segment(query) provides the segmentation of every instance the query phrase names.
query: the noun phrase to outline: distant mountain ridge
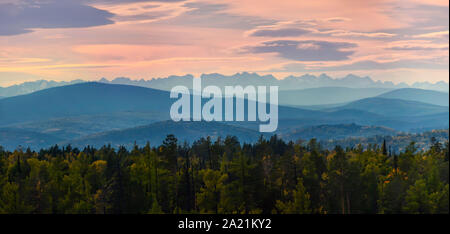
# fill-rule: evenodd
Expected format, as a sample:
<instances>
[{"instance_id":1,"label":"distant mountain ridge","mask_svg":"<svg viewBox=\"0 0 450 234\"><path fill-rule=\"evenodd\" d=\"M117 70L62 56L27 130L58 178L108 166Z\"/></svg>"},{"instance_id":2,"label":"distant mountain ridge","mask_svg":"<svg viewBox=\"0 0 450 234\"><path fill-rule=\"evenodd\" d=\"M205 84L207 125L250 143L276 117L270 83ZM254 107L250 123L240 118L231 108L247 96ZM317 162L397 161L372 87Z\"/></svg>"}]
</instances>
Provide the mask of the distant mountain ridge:
<instances>
[{"instance_id":1,"label":"distant mountain ridge","mask_svg":"<svg viewBox=\"0 0 450 234\"><path fill-rule=\"evenodd\" d=\"M390 81L375 81L368 77L362 77L351 74L341 78L333 78L325 74L317 76L307 74L300 76L289 76L283 79L277 79L271 75L266 75L262 76L255 73L242 72L229 76L216 73L201 75L203 86L214 85L221 87L226 86L243 85L241 86L252 85L256 86L261 85L278 85L280 90L299 90L312 88L329 87L365 88L382 88L389 89L412 88L418 88L448 92L449 90L449 84L442 81L436 83L422 82L417 82L411 85L404 83L395 84ZM99 82L115 84L124 84L140 86L158 89L169 90L176 85L183 85L192 88L192 82L193 76L188 74L184 76L171 76L164 78L160 78L148 80L141 79L139 80L133 80L129 78L123 77L116 78L112 80L108 80L105 78L100 79Z\"/></svg>"},{"instance_id":2,"label":"distant mountain ridge","mask_svg":"<svg viewBox=\"0 0 450 234\"><path fill-rule=\"evenodd\" d=\"M11 128L0 128L0 145L13 150L17 147L22 147L26 148L29 147L34 149L38 149L42 147L47 147L58 142L62 141L62 139L52 135L23 129Z\"/></svg>"},{"instance_id":3,"label":"distant mountain ridge","mask_svg":"<svg viewBox=\"0 0 450 234\"><path fill-rule=\"evenodd\" d=\"M252 85L256 86L261 85L278 85L280 90L299 90L315 88L330 87L361 88L374 88L391 89L412 88L434 90L444 92L449 92L449 84L442 81L436 83L424 82L417 82L411 85L404 83L395 84L389 81L375 81L368 77L362 77L351 74L341 78L333 78L325 74L322 74L318 76L307 74L300 76L288 76L283 79L277 79L271 75L261 75L254 73L243 72L228 76L217 73L205 74L201 74L203 86L214 85L221 87L239 85L243 86ZM171 76L160 78L134 80L126 77L120 77L110 80L103 78L96 81L111 84L121 84L139 86L163 90L168 90L177 85L183 85L192 89L192 80L194 76L188 74L183 76ZM67 82L63 81L62 82L41 80L19 84L7 87L0 87L0 97L8 97L26 94L48 88L80 83L89 81L80 79Z\"/></svg>"},{"instance_id":4,"label":"distant mountain ridge","mask_svg":"<svg viewBox=\"0 0 450 234\"><path fill-rule=\"evenodd\" d=\"M21 84L9 86L10 87L0 87L0 99L2 98L21 95L30 93L50 88L62 86L74 84L87 82L79 79L78 80L68 81L69 82L63 81L59 82L55 81L40 80L29 82L25 82Z\"/></svg>"}]
</instances>

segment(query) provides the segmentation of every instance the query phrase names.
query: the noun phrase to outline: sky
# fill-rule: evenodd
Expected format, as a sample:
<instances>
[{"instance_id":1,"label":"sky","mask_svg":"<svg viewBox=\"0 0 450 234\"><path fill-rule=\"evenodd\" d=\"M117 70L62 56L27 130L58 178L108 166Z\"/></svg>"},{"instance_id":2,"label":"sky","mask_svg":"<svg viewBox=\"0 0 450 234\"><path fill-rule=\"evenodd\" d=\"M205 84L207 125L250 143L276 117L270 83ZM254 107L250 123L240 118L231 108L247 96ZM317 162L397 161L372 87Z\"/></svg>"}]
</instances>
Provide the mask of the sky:
<instances>
[{"instance_id":1,"label":"sky","mask_svg":"<svg viewBox=\"0 0 450 234\"><path fill-rule=\"evenodd\" d=\"M342 77L350 73L362 76L369 76L375 80L411 83L449 81L449 6L446 0L226 0L0 0L0 87L40 79L66 81L75 79L96 80L103 78L128 77L134 79L149 79L174 75L217 73L228 75L240 72L255 72L262 75L271 74L280 79L290 75L319 74L325 73L333 77Z\"/></svg>"}]
</instances>

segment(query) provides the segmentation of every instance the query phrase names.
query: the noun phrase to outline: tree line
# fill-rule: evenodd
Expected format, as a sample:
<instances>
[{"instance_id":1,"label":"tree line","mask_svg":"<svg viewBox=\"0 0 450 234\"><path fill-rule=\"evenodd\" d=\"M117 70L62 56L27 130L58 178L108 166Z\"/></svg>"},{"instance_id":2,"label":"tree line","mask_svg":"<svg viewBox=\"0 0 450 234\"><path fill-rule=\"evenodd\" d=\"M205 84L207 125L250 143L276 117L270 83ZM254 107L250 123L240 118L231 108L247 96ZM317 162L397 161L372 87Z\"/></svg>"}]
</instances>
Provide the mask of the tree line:
<instances>
[{"instance_id":1,"label":"tree line","mask_svg":"<svg viewBox=\"0 0 450 234\"><path fill-rule=\"evenodd\" d=\"M393 154L385 142L381 145L358 146L344 149L338 145L332 150L325 150L314 138L308 141L286 142L275 135L268 139L262 137L254 144L240 143L236 137L229 136L223 139L201 138L192 144L180 143L174 135L169 135L160 146L147 145L140 147L136 145L128 151L125 147L114 148L109 145L97 149L89 146L82 149L74 148L69 145L64 147L55 146L37 151L20 149L10 152L0 147L0 213L44 213L121 214L125 213L174 214L199 213L226 214L295 214L420 213L449 213L449 142L441 143L433 139L430 149L418 151L413 141L403 152Z\"/></svg>"}]
</instances>

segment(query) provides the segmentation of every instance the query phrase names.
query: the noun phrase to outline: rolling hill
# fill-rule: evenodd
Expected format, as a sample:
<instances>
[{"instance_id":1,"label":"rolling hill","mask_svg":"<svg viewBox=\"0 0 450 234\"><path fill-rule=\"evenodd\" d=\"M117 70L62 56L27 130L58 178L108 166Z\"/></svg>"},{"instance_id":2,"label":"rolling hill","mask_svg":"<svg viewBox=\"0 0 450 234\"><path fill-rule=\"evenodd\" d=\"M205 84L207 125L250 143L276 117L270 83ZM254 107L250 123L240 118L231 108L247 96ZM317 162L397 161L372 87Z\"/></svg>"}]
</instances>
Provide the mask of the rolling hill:
<instances>
[{"instance_id":1,"label":"rolling hill","mask_svg":"<svg viewBox=\"0 0 450 234\"><path fill-rule=\"evenodd\" d=\"M59 142L63 140L63 139L47 134L21 129L11 128L0 128L0 146L10 150L13 150L20 146L25 148L29 147L33 149L39 149L44 147L48 147Z\"/></svg>"},{"instance_id":2,"label":"rolling hill","mask_svg":"<svg viewBox=\"0 0 450 234\"><path fill-rule=\"evenodd\" d=\"M158 121L166 120L164 115L159 113L122 112L115 113L90 115L86 115L58 118L54 118L47 120L14 124L8 126L8 127L36 132L51 135L63 139L68 140L81 137L87 135L108 131L129 128L149 124Z\"/></svg>"},{"instance_id":3,"label":"rolling hill","mask_svg":"<svg viewBox=\"0 0 450 234\"><path fill-rule=\"evenodd\" d=\"M0 122L2 126L26 122L33 122L46 120L84 115L90 115L109 114L121 112L128 112L151 113L158 116L157 120L170 119L169 113L171 105L176 99L170 99L169 92L160 90L128 85L120 85L99 83L91 82L53 88L40 91L31 94L7 98L0 100ZM313 116L321 113L315 111L283 106L279 106L279 113L280 117L294 117Z\"/></svg>"},{"instance_id":4,"label":"rolling hill","mask_svg":"<svg viewBox=\"0 0 450 234\"><path fill-rule=\"evenodd\" d=\"M319 88L315 88L299 90L284 90L279 92L279 103L282 105L290 105L294 106L309 105L325 105L349 102L365 98L374 97L387 92L391 91L391 89L379 88L357 88L335 87L323 87Z\"/></svg>"},{"instance_id":5,"label":"rolling hill","mask_svg":"<svg viewBox=\"0 0 450 234\"><path fill-rule=\"evenodd\" d=\"M358 125L351 123L353 124L324 125L312 126L294 130L288 133L280 135L284 139L291 140L304 139L308 139L315 138L319 140L340 139L350 137L366 137L378 135L384 136L391 135L396 135L396 130L384 127L372 126L364 126Z\"/></svg>"},{"instance_id":6,"label":"rolling hill","mask_svg":"<svg viewBox=\"0 0 450 234\"><path fill-rule=\"evenodd\" d=\"M256 131L243 128L234 127L226 124L215 122L182 122L165 121L139 127L96 134L73 140L69 142L75 146L82 147L88 145L101 146L107 144L118 147L119 145L132 146L135 142L139 145L144 145L148 141L154 145L159 144L163 141L168 133L174 134L180 142L186 141L192 144L192 136L196 136L196 139L209 136L216 140L219 136L223 138L229 135L238 137L241 142L256 142L261 135L268 137L272 134L262 134ZM288 140L308 139L315 138L320 140L339 139L349 137L366 137L378 135L394 135L397 133L395 130L383 127L371 126L364 126L353 124L342 124L338 125L328 125L312 126L295 130L285 134L281 134L282 138ZM201 131L204 129L208 129L208 131Z\"/></svg>"},{"instance_id":7,"label":"rolling hill","mask_svg":"<svg viewBox=\"0 0 450 234\"><path fill-rule=\"evenodd\" d=\"M366 111L385 116L390 117L399 116L403 116L407 117L412 116L428 115L442 113L449 111L448 107L441 106L424 103L415 101L411 101L398 99L392 99L376 97L374 98L367 98L355 101L345 105L339 107L328 109L329 111L333 111L345 109L350 109Z\"/></svg>"},{"instance_id":8,"label":"rolling hill","mask_svg":"<svg viewBox=\"0 0 450 234\"><path fill-rule=\"evenodd\" d=\"M132 146L135 142L140 145L144 145L147 141L154 145L161 144L167 135L168 134L174 134L180 143L186 141L191 144L193 140L209 136L213 139L217 139L217 137L236 136L242 142L255 142L262 134L256 131L243 128L240 128L217 122L207 122L203 121L197 122L176 122L169 120L138 127L95 134L66 142L78 147L82 147L87 145L100 146L107 144L111 144L113 146L117 146L121 145L126 146Z\"/></svg>"},{"instance_id":9,"label":"rolling hill","mask_svg":"<svg viewBox=\"0 0 450 234\"><path fill-rule=\"evenodd\" d=\"M86 82L86 81L81 80L65 81L57 82L59 81L35 80L37 81L26 82L19 84L6 87L0 87L0 96L5 97L9 97L27 94L41 90L56 87L74 84Z\"/></svg>"},{"instance_id":10,"label":"rolling hill","mask_svg":"<svg viewBox=\"0 0 450 234\"><path fill-rule=\"evenodd\" d=\"M168 109L173 101L169 98L169 94L164 91L140 87L124 85L114 85L98 83L82 83L80 84L70 85L43 90L26 95L7 98L0 100L0 123L3 125L31 121L36 121L64 117L122 112L159 112ZM169 118L169 111L163 113Z\"/></svg>"},{"instance_id":11,"label":"rolling hill","mask_svg":"<svg viewBox=\"0 0 450 234\"><path fill-rule=\"evenodd\" d=\"M165 91L134 86L97 83L83 83L52 88L25 95L0 99L0 144L15 148L19 144L27 144L31 146L41 146L54 144L75 142L82 144L108 142L117 142L117 144L130 144L135 140L140 142L148 140L159 141L168 134L175 134L183 140L198 136L236 135L247 141L256 140L260 134L257 130L261 122L224 122L220 123L186 122L181 123L161 122L170 119L169 114L170 107L174 99L169 99L169 93ZM392 128L396 131L414 131L419 132L424 130L449 128L449 116L448 107L407 100L372 97L316 110L279 106L279 116L277 134L299 136L331 137L350 136L364 136L378 131L381 135L385 129L380 127ZM347 128L352 123L363 126L379 126L376 128ZM330 125L344 125L347 129L339 129ZM328 135L327 131L337 133Z\"/></svg>"},{"instance_id":12,"label":"rolling hill","mask_svg":"<svg viewBox=\"0 0 450 234\"><path fill-rule=\"evenodd\" d=\"M447 93L429 90L419 89L407 88L403 88L405 89L400 89L394 90L378 95L378 97L383 98L397 99L413 101L421 102L436 105L445 106L449 107L449 94Z\"/></svg>"}]
</instances>

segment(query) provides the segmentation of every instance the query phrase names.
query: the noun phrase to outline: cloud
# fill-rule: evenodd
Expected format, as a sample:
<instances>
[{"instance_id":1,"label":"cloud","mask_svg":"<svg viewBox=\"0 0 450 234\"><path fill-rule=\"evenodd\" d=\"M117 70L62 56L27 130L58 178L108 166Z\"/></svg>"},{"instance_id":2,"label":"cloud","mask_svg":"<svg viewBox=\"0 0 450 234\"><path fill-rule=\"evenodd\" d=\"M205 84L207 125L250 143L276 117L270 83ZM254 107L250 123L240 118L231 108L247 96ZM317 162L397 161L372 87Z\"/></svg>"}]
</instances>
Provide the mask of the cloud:
<instances>
[{"instance_id":1,"label":"cloud","mask_svg":"<svg viewBox=\"0 0 450 234\"><path fill-rule=\"evenodd\" d=\"M283 58L299 61L332 61L345 60L349 58L348 56L352 55L355 51L343 50L357 47L357 45L353 43L341 42L331 42L325 41L305 40L301 41L289 40L279 40L277 41L271 41L262 43L262 45L243 47L243 53L274 53Z\"/></svg>"},{"instance_id":2,"label":"cloud","mask_svg":"<svg viewBox=\"0 0 450 234\"><path fill-rule=\"evenodd\" d=\"M157 19L161 19L163 18L171 15L171 12L169 11L149 11L151 12L146 12L138 14L130 15L119 15L113 18L116 20L119 21L145 21Z\"/></svg>"},{"instance_id":3,"label":"cloud","mask_svg":"<svg viewBox=\"0 0 450 234\"><path fill-rule=\"evenodd\" d=\"M113 20L117 24L129 24L152 23L157 21L161 21L173 18L187 11L186 7L183 7L185 0L170 0L166 1L160 0L153 0L149 1L139 0L90 0L86 3L114 14Z\"/></svg>"},{"instance_id":4,"label":"cloud","mask_svg":"<svg viewBox=\"0 0 450 234\"><path fill-rule=\"evenodd\" d=\"M324 34L332 36L345 37L358 37L377 38L390 38L396 36L396 34L383 32L357 32L342 30L329 30L327 31L321 31L317 33L322 34Z\"/></svg>"},{"instance_id":5,"label":"cloud","mask_svg":"<svg viewBox=\"0 0 450 234\"><path fill-rule=\"evenodd\" d=\"M394 7L385 12L392 17L401 21L403 20L408 22L411 26L416 28L419 27L444 27L448 28L449 24L449 6L440 6L429 4L413 4L415 3L408 4L396 3L392 3Z\"/></svg>"},{"instance_id":6,"label":"cloud","mask_svg":"<svg viewBox=\"0 0 450 234\"><path fill-rule=\"evenodd\" d=\"M350 18L340 17L334 17L330 18L324 19L324 21L328 22L339 23L337 22L342 22L351 21L351 19Z\"/></svg>"},{"instance_id":7,"label":"cloud","mask_svg":"<svg viewBox=\"0 0 450 234\"><path fill-rule=\"evenodd\" d=\"M413 35L412 38L439 38L448 37L449 33L448 29L447 31L432 32L428 33L421 34L417 35Z\"/></svg>"},{"instance_id":8,"label":"cloud","mask_svg":"<svg viewBox=\"0 0 450 234\"><path fill-rule=\"evenodd\" d=\"M67 28L90 27L115 23L109 19L114 15L106 11L82 4L76 1L60 0L56 1L28 1L17 4L9 3L4 3L0 4L0 36L16 35L30 32L35 28Z\"/></svg>"},{"instance_id":9,"label":"cloud","mask_svg":"<svg viewBox=\"0 0 450 234\"><path fill-rule=\"evenodd\" d=\"M162 3L173 2L183 2L187 0L91 0L87 2L103 3L114 4L123 3L127 3L144 2L158 2Z\"/></svg>"},{"instance_id":10,"label":"cloud","mask_svg":"<svg viewBox=\"0 0 450 234\"><path fill-rule=\"evenodd\" d=\"M449 49L448 45L446 46L435 47L427 46L401 46L387 47L386 49L401 51L414 51L421 50L425 51L440 50L447 50Z\"/></svg>"},{"instance_id":11,"label":"cloud","mask_svg":"<svg viewBox=\"0 0 450 234\"><path fill-rule=\"evenodd\" d=\"M432 54L441 54L440 51L443 51L448 50L449 46L448 42L436 42L432 40L423 40L414 39L410 40L405 40L393 41L387 44L387 45L383 48L387 50L400 51L419 51L419 53L421 53L416 55L421 56L428 55L428 58L431 54L431 52L436 52ZM428 53L424 54L427 50Z\"/></svg>"},{"instance_id":12,"label":"cloud","mask_svg":"<svg viewBox=\"0 0 450 234\"><path fill-rule=\"evenodd\" d=\"M253 16L247 16L238 14L228 13L229 5L225 4L220 4L201 2L188 2L182 5L188 9L182 14L170 20L166 21L167 24L184 25L198 27L221 28L242 29L246 29L246 30L254 28L258 26L273 24L277 21L269 19Z\"/></svg>"},{"instance_id":13,"label":"cloud","mask_svg":"<svg viewBox=\"0 0 450 234\"><path fill-rule=\"evenodd\" d=\"M256 30L251 33L250 32L250 36L259 37L289 37L298 36L306 34L310 32L310 30L301 29L295 28L283 28L279 29L262 29Z\"/></svg>"},{"instance_id":14,"label":"cloud","mask_svg":"<svg viewBox=\"0 0 450 234\"><path fill-rule=\"evenodd\" d=\"M294 37L308 34L312 36L325 37L330 37L328 36L336 37L359 38L378 38L382 39L395 37L398 34L379 31L369 32L352 31L340 29L332 29L336 26L331 26L327 23L331 22L335 24L350 21L346 18L340 18L336 18L309 20L302 20L281 22L277 22L272 25L266 25L260 26L247 32L245 35L257 37Z\"/></svg>"},{"instance_id":15,"label":"cloud","mask_svg":"<svg viewBox=\"0 0 450 234\"><path fill-rule=\"evenodd\" d=\"M442 64L424 60L414 60L405 59L401 60L385 62L380 62L368 60L361 61L346 65L326 67L319 70L326 71L352 70L382 70L402 68L419 69L448 69L448 64Z\"/></svg>"},{"instance_id":16,"label":"cloud","mask_svg":"<svg viewBox=\"0 0 450 234\"><path fill-rule=\"evenodd\" d=\"M3 63L7 64L20 63L35 63L46 62L50 61L50 59L44 58L0 58L0 65Z\"/></svg>"}]
</instances>

